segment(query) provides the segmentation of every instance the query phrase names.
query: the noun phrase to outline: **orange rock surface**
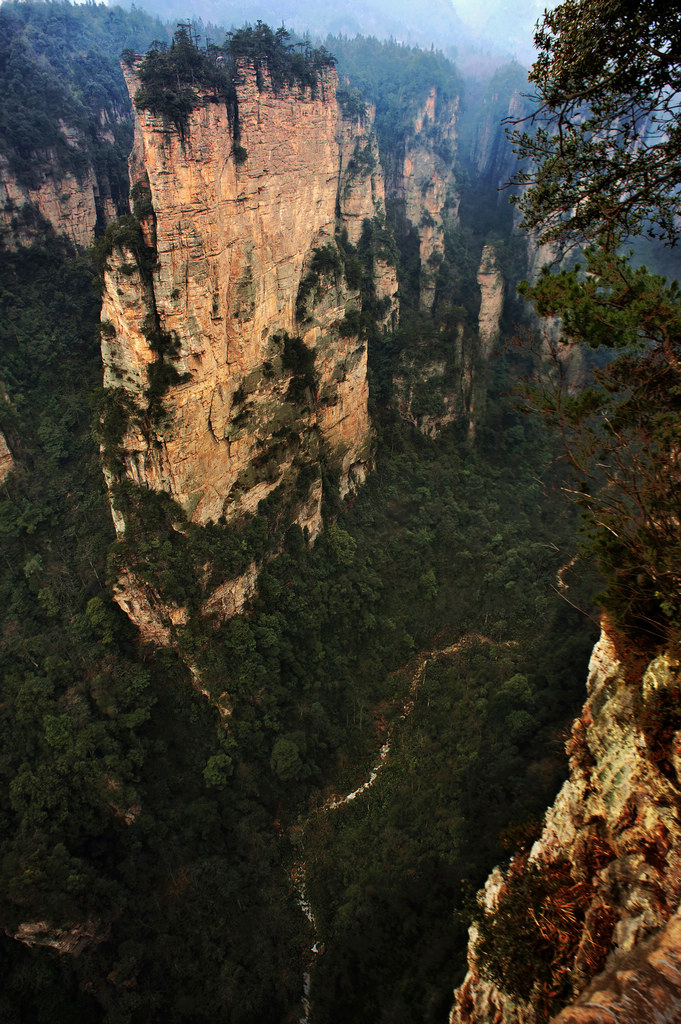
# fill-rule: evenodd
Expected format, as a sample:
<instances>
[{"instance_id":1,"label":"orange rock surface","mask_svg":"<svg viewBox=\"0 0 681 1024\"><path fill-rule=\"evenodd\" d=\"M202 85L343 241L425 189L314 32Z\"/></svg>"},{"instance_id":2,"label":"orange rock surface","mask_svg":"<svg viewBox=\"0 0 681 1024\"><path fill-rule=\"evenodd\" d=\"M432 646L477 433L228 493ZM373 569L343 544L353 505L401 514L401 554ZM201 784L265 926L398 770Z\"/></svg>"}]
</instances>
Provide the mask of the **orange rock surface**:
<instances>
[{"instance_id":1,"label":"orange rock surface","mask_svg":"<svg viewBox=\"0 0 681 1024\"><path fill-rule=\"evenodd\" d=\"M667 1024L678 1021L681 1010L681 970L679 902L681 898L681 732L660 728L657 709L677 691L680 669L678 661L664 654L654 659L642 672L622 663L606 627L591 659L587 700L569 739L570 775L547 814L542 834L531 850L529 861L549 873L557 864L569 865L572 879L581 885L586 897L576 927L575 961L566 965L572 985L572 1004L559 1013L554 1024L644 1024L654 1020ZM477 931L473 926L469 946L469 973L456 994L450 1024L542 1024L547 1018L537 989L526 1002L514 1000L484 977L484 963L480 962ZM504 890L505 877L496 869L485 887L483 900L492 911ZM604 967L592 980L594 962L601 961ZM607 918L610 924L606 932L598 926Z\"/></svg>"},{"instance_id":2,"label":"orange rock surface","mask_svg":"<svg viewBox=\"0 0 681 1024\"><path fill-rule=\"evenodd\" d=\"M315 461L320 436L338 463L345 488L353 475L362 476L369 457L370 430L365 345L338 327L348 312L360 306L359 294L348 288L341 273L321 274L307 304L304 324L296 318L296 300L315 250L334 243L335 230L347 225L350 241L358 239L363 219L384 211L383 182L378 164L364 176L347 169L357 146L377 152L370 124L344 122L335 99L336 73L327 72L315 97L296 87L275 91L266 79L259 90L254 69L244 64L237 85L242 163L237 161L226 104L209 102L192 112L184 140L158 116L145 110L136 114L135 146L131 162L133 178L149 177L158 259L152 282L143 282L128 252L114 251L106 274L102 319L109 335L102 342L106 387L126 389L143 408L148 365L155 357L145 336L145 321L150 313L178 345L174 366L188 381L171 388L164 399L165 417L152 430L131 426L124 440L126 475L145 486L168 491L197 523L250 512L305 458ZM291 371L282 364L282 334L299 335L315 356L316 388L302 405L290 402ZM395 295L397 287L394 268L381 267L379 294ZM312 516L309 497L302 517L313 535L319 528L319 511ZM133 72L126 73L132 96L137 85Z\"/></svg>"}]
</instances>

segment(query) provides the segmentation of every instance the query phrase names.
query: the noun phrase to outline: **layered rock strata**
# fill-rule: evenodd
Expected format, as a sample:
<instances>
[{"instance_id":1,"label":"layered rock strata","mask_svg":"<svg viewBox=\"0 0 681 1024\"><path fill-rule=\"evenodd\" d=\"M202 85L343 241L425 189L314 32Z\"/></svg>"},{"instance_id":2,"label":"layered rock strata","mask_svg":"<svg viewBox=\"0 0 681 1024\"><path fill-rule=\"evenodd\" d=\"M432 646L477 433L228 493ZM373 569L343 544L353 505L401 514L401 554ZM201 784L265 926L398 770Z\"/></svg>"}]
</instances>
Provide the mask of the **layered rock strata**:
<instances>
[{"instance_id":1,"label":"layered rock strata","mask_svg":"<svg viewBox=\"0 0 681 1024\"><path fill-rule=\"evenodd\" d=\"M678 945L681 926L681 721L678 710L680 687L680 663L665 655L658 657L642 671L621 661L605 629L590 664L587 701L568 742L570 775L546 817L543 832L526 862L516 861L505 875L497 870L491 875L481 899L488 914L497 915L513 886L532 870L539 880L543 899L528 903L524 911L549 944L536 974L552 973L550 981L536 982L526 1000L510 996L486 978L478 928L471 928L468 975L456 993L451 1024L543 1024L550 1016L550 997L567 979L570 1005L555 1017L556 1024L648 1024L649 1020L677 1021L681 1007L681 959ZM560 934L560 943L551 948L550 941Z\"/></svg>"},{"instance_id":2,"label":"layered rock strata","mask_svg":"<svg viewBox=\"0 0 681 1024\"><path fill-rule=\"evenodd\" d=\"M360 237L364 220L384 216L384 189L370 120L344 120L335 99L336 75L327 70L314 95L295 86L274 90L266 74L244 62L236 84L240 136L236 145L230 111L223 102L206 102L191 112L184 136L148 110L137 111L130 180L149 196L142 230L154 249L154 267L147 273L124 242L114 246L104 277L102 347L105 387L131 401L134 410L118 449L123 476L142 486L169 493L198 524L251 514L274 490L297 503L293 518L314 538L321 525L320 453L339 471L342 491L363 477L370 458L366 343L358 336L361 293L345 279L346 250ZM154 337L167 339L174 380L162 398L162 414L150 415L149 380L160 359ZM375 289L393 312L397 287L395 269L378 260L375 264ZM250 588L234 585L224 606L237 611ZM133 71L125 72L131 97L138 87ZM121 515L114 515L119 534L126 529ZM338 242L347 228L345 248Z\"/></svg>"}]
</instances>

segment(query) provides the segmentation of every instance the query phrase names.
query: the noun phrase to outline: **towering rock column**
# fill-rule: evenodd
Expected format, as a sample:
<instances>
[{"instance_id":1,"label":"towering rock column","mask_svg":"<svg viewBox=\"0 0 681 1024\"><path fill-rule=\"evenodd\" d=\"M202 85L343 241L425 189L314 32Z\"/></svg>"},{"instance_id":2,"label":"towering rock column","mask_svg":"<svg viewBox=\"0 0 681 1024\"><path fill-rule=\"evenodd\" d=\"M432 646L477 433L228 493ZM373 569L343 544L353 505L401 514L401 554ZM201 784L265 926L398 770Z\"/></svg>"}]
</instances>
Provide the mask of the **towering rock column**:
<instances>
[{"instance_id":1,"label":"towering rock column","mask_svg":"<svg viewBox=\"0 0 681 1024\"><path fill-rule=\"evenodd\" d=\"M336 72L325 70L315 93L293 85L275 89L267 74L243 62L236 82L239 136L235 141L234 116L225 103L207 99L191 113L182 134L150 110L137 110L131 177L150 257L145 267L121 232L106 263L102 317L102 348L105 386L131 413L107 475L110 483L127 478L144 487L167 492L196 524L252 513L273 491L292 507L291 518L315 536L321 524L321 458L336 466L343 491L363 476L371 457L366 344L359 335L360 291L346 279L346 251L336 238L347 221L349 239L356 238L363 220L384 214L384 193L380 165L356 172L351 182L342 156L355 147L376 149L370 122L347 122L336 104ZM381 267L379 287L393 305L397 287L394 268ZM139 86L133 70L125 72L131 97ZM125 531L124 518L113 510L118 533Z\"/></svg>"}]
</instances>

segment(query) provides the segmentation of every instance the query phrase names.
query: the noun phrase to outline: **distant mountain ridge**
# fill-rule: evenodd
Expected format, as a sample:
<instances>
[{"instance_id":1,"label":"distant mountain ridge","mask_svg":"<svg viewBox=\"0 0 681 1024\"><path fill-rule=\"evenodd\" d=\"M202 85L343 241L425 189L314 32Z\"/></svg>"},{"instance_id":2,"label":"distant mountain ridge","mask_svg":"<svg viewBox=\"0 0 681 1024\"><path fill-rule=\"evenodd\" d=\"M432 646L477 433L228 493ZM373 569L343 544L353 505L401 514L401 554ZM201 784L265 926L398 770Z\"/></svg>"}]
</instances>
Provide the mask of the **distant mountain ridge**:
<instances>
[{"instance_id":1,"label":"distant mountain ridge","mask_svg":"<svg viewBox=\"0 0 681 1024\"><path fill-rule=\"evenodd\" d=\"M465 62L483 71L491 54L496 54L496 63L514 56L529 66L533 59L532 41L534 24L544 5L538 5L531 0L511 3L501 0L485 5L484 12L468 9L468 4L438 0L429 3L426 18L423 4L416 0L369 0L365 4L354 0L341 6L301 0L203 0L191 6L191 16L208 25L231 27L261 20L275 27L283 24L290 30L320 38L330 35L354 37L359 34L428 48L432 46L460 59L466 55ZM165 3L160 0L145 0L143 9L166 20L186 20L189 10L181 0Z\"/></svg>"},{"instance_id":2,"label":"distant mountain ridge","mask_svg":"<svg viewBox=\"0 0 681 1024\"><path fill-rule=\"evenodd\" d=\"M226 27L260 19L275 27L283 23L301 33L308 32L314 35L339 34L354 35L358 33L386 38L392 37L399 41L427 46L434 44L444 49L455 45L468 33L453 6L445 0L434 0L429 4L427 21L424 17L423 5L417 0L401 0L398 4L386 0L371 0L367 3L352 2L341 5L323 5L305 0L246 0L206 0L201 3L192 5L191 12L194 17ZM159 0L147 0L143 6L149 13L157 14L167 20L172 18L187 19L188 6L180 0L164 3Z\"/></svg>"}]
</instances>

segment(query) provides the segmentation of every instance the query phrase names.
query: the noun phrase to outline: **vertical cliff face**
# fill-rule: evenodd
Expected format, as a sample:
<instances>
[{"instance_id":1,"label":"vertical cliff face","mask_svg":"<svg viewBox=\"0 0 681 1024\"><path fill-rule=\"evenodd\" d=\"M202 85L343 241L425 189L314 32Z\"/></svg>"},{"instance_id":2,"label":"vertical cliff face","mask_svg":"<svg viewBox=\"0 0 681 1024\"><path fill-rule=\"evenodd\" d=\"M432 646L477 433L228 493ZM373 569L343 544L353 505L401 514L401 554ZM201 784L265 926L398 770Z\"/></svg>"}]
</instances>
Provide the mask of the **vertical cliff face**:
<instances>
[{"instance_id":1,"label":"vertical cliff face","mask_svg":"<svg viewBox=\"0 0 681 1024\"><path fill-rule=\"evenodd\" d=\"M458 137L458 119L459 99L443 100L434 85L430 90L423 106L414 117L412 129L407 135L402 152L397 156L390 184L391 197L401 210L405 222L417 231L421 266L420 293L420 305L422 310L432 310L435 297L435 281L438 267L444 255L444 232L447 225L456 223L459 203L455 172Z\"/></svg>"},{"instance_id":2,"label":"vertical cliff face","mask_svg":"<svg viewBox=\"0 0 681 1024\"><path fill-rule=\"evenodd\" d=\"M154 251L153 267L146 272L123 241L114 246L105 271L102 342L106 389L130 401L134 410L118 448L124 476L145 487L169 493L198 524L255 512L259 503L277 488L295 504L294 518L314 537L321 524L321 454L339 473L343 492L362 477L370 460L366 343L359 337L360 292L345 265L365 219L384 215L383 183L370 124L344 120L335 99L335 73L326 71L316 94L287 86L275 91L266 75L243 63L236 83L240 137L236 145L232 115L224 102L206 102L192 112L183 136L147 109L137 112L131 179L145 199L143 230ZM150 382L162 359L172 367L172 380L162 399L162 411L152 409ZM378 265L377 288L392 307L397 288L394 268ZM138 86L133 72L126 72L131 97ZM348 229L345 249L338 239L344 227ZM114 515L119 533L126 527L121 517Z\"/></svg>"},{"instance_id":3,"label":"vertical cliff face","mask_svg":"<svg viewBox=\"0 0 681 1024\"><path fill-rule=\"evenodd\" d=\"M527 105L522 95L522 90L528 84L524 81L522 86L516 87L509 93L509 83L491 85L489 93L484 99L480 117L476 127L472 153L472 162L478 174L500 189L504 188L517 171L517 160L506 135L504 124L507 120L514 121L519 120L527 114Z\"/></svg>"},{"instance_id":4,"label":"vertical cliff face","mask_svg":"<svg viewBox=\"0 0 681 1024\"><path fill-rule=\"evenodd\" d=\"M486 244L483 248L477 279L481 295L478 330L481 352L484 359L488 359L491 354L495 344L499 340L504 299L504 279L499 265L494 247Z\"/></svg>"},{"instance_id":5,"label":"vertical cliff face","mask_svg":"<svg viewBox=\"0 0 681 1024\"><path fill-rule=\"evenodd\" d=\"M587 701L568 742L571 774L546 817L543 833L527 857L518 857L505 874L497 871L490 877L483 897L486 925L472 929L469 951L469 974L456 994L451 1024L539 1024L557 1012L555 994L570 1005L555 1018L563 1024L582 1022L636 1024L651 1021L651 1005L659 1021L677 1021L681 1004L681 973L676 943L681 925L678 909L681 892L681 723L678 710L680 669L677 660L661 655L643 669L622 663L606 630L591 658ZM517 897L522 893L522 914Z\"/></svg>"},{"instance_id":6,"label":"vertical cliff face","mask_svg":"<svg viewBox=\"0 0 681 1024\"><path fill-rule=\"evenodd\" d=\"M487 396L487 364L501 336L501 321L504 305L505 282L493 245L484 245L477 277L480 294L477 334L466 329L463 322L449 326L450 350L438 358L416 358L412 355L402 357L400 374L394 379L400 415L428 436L435 436L446 425L461 420L467 422L469 439L474 440L477 424L484 418Z\"/></svg>"},{"instance_id":7,"label":"vertical cliff face","mask_svg":"<svg viewBox=\"0 0 681 1024\"><path fill-rule=\"evenodd\" d=\"M115 113L102 111L97 129L93 129L99 149L99 167L95 168L87 155L87 144L82 132L61 121L59 130L79 169L67 168L54 149L33 153L30 180L17 175L8 156L0 153L0 245L7 248L30 244L42 237L43 227L41 221L47 221L57 234L64 235L81 248L89 247L94 240L96 227L103 228L127 209L127 188L115 173L117 137L125 133L125 123L131 116L126 110Z\"/></svg>"},{"instance_id":8,"label":"vertical cliff face","mask_svg":"<svg viewBox=\"0 0 681 1024\"><path fill-rule=\"evenodd\" d=\"M464 128L469 162L478 179L502 191L517 170L517 160L507 137L505 126L509 121L514 122L528 115L531 111L525 96L528 90L527 71L520 64L513 62L498 69L479 96L470 103ZM499 197L500 201L506 197L503 190Z\"/></svg>"},{"instance_id":9,"label":"vertical cliff face","mask_svg":"<svg viewBox=\"0 0 681 1024\"><path fill-rule=\"evenodd\" d=\"M493 245L484 245L476 279L480 290L480 305L478 317L478 337L475 349L462 352L461 361L464 386L464 407L468 415L468 438L474 440L477 425L483 420L487 401L487 364L501 336L501 321L504 305L505 282Z\"/></svg>"},{"instance_id":10,"label":"vertical cliff face","mask_svg":"<svg viewBox=\"0 0 681 1024\"><path fill-rule=\"evenodd\" d=\"M416 295L411 299L423 317L423 323L434 321L435 335L428 329L402 352L394 380L395 394L400 415L424 434L434 437L447 425L468 415L473 375L474 345L461 319L452 318L436 306L436 284L439 272L445 260L445 231L457 227L460 198L457 181L460 97L447 98L439 94L437 86L432 86L413 118L400 145L385 156L389 169L389 194L396 231L402 236L403 272L410 274L408 267L417 258L419 269ZM405 285L408 293L416 288L412 279Z\"/></svg>"}]
</instances>

